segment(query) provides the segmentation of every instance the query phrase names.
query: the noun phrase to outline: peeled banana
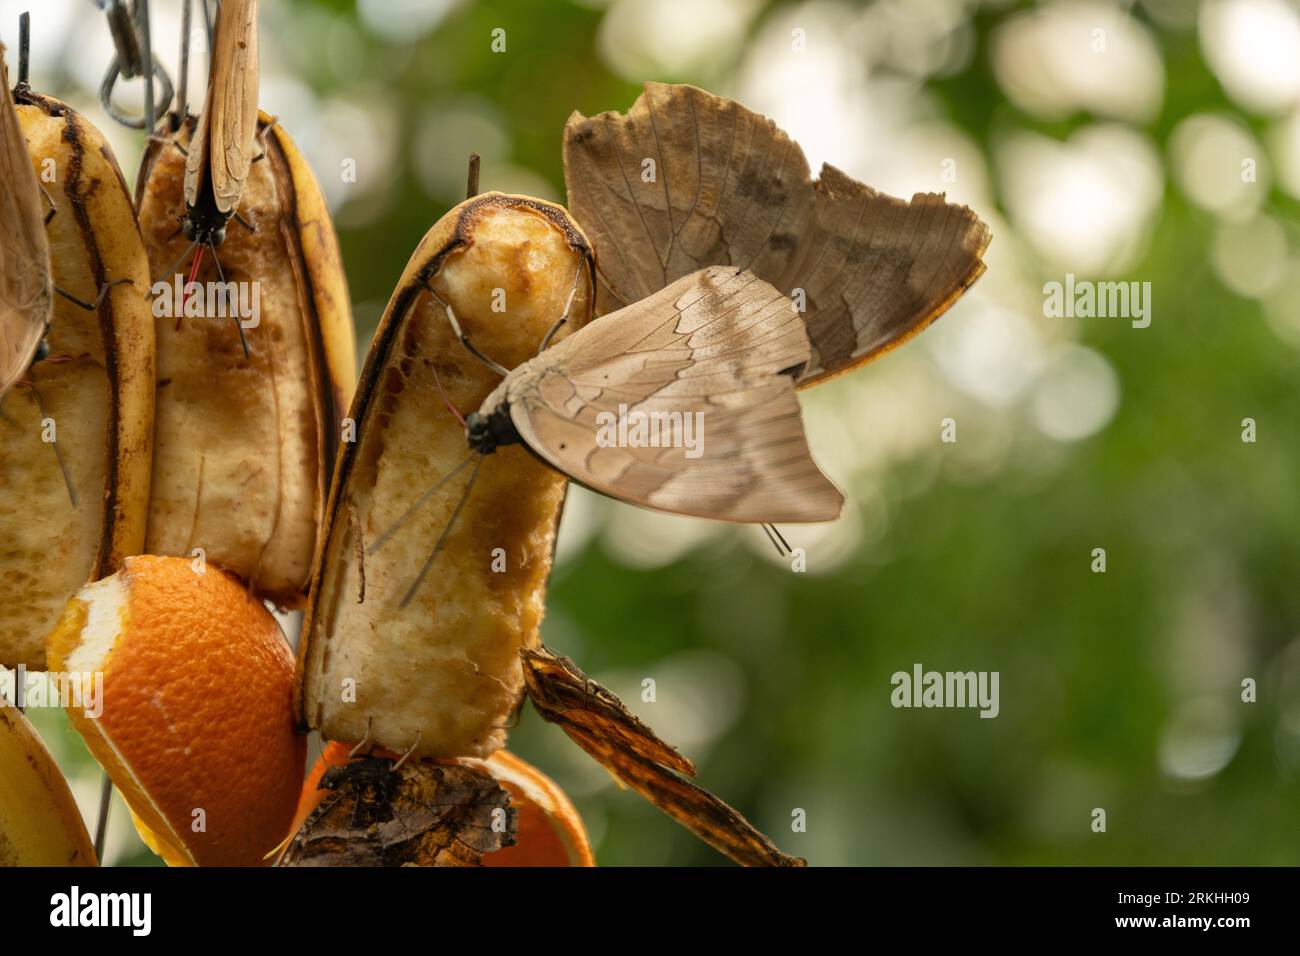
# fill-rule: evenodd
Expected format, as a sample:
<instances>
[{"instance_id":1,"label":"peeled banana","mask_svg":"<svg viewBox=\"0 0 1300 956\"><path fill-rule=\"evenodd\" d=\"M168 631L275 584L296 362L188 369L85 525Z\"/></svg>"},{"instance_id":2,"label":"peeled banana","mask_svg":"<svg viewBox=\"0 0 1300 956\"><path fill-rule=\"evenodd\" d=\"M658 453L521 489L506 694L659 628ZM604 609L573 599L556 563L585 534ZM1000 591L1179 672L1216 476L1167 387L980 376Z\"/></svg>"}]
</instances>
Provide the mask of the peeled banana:
<instances>
[{"instance_id":1,"label":"peeled banana","mask_svg":"<svg viewBox=\"0 0 1300 956\"><path fill-rule=\"evenodd\" d=\"M460 342L452 318L486 359L508 368L530 359L569 306L569 328L588 321L594 296L594 272L588 240L562 207L526 197L487 192L452 209L426 234L407 265L374 338L351 414L357 425L356 442L344 445L326 513L313 590L299 643L301 720L331 740L374 743L398 752L440 757L484 757L504 746L507 724L524 691L519 649L536 645L566 480L515 445L484 459L468 452L460 411L476 409L501 378Z\"/></svg>"},{"instance_id":2,"label":"peeled banana","mask_svg":"<svg viewBox=\"0 0 1300 956\"><path fill-rule=\"evenodd\" d=\"M66 781L53 758L26 717L13 705L3 704L0 708L0 866L96 866L95 853L84 823Z\"/></svg>"},{"instance_id":3,"label":"peeled banana","mask_svg":"<svg viewBox=\"0 0 1300 956\"><path fill-rule=\"evenodd\" d=\"M177 218L185 212L186 149L196 121L189 116L174 134L163 126L145 153L137 186L137 210L153 274L158 351L157 402L152 491L146 549L149 554L200 557L243 579L259 595L289 609L303 604L334 455L342 433L341 416L351 398L355 379L355 349L349 297L335 234L321 190L294 143L267 115L259 114L261 159L251 164L237 212L218 247L194 246L183 235ZM190 279L198 284L188 296L185 289Z\"/></svg>"},{"instance_id":4,"label":"peeled banana","mask_svg":"<svg viewBox=\"0 0 1300 956\"><path fill-rule=\"evenodd\" d=\"M54 206L47 225L53 285L84 303L56 294L48 337L48 357L33 364L22 381L4 395L0 410L0 592L5 598L0 614L0 665L45 668L44 638L70 596L85 582L112 573L124 557L143 548L149 491L154 391L154 332L146 296L149 286L148 264L128 191L108 143L97 129L64 103L20 85L14 93L18 117L38 181Z\"/></svg>"}]
</instances>

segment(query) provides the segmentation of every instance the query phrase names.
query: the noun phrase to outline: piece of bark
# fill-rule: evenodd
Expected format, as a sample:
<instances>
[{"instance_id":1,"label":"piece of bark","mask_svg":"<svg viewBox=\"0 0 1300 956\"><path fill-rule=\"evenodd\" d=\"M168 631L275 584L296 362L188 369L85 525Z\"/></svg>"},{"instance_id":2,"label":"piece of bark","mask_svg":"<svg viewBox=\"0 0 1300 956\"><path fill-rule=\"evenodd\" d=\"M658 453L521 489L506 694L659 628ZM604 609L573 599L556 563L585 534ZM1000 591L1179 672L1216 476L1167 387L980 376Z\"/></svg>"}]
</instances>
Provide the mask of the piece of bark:
<instances>
[{"instance_id":1,"label":"piece of bark","mask_svg":"<svg viewBox=\"0 0 1300 956\"><path fill-rule=\"evenodd\" d=\"M393 760L367 755L326 771L319 788L330 791L294 837L279 864L283 866L479 866L484 854L515 844L516 811L510 807L509 795L492 776L477 768L412 759L395 770Z\"/></svg>"},{"instance_id":2,"label":"piece of bark","mask_svg":"<svg viewBox=\"0 0 1300 956\"><path fill-rule=\"evenodd\" d=\"M806 860L783 853L774 843L727 803L682 777L695 774L694 764L655 735L653 731L627 710L617 696L584 674L570 659L552 654L544 648L521 650L526 687L541 717L560 726L570 738L614 776L734 862L746 866L806 866Z\"/></svg>"}]
</instances>

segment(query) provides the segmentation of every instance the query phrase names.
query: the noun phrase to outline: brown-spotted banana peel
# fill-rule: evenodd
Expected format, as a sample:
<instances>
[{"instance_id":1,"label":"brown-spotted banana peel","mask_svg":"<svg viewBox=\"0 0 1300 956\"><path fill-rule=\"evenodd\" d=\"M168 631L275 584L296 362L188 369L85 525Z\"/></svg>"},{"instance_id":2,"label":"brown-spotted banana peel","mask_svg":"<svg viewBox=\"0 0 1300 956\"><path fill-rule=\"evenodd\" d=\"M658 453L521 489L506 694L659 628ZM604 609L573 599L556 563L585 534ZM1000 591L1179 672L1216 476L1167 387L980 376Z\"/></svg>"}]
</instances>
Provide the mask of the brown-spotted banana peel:
<instances>
[{"instance_id":1,"label":"brown-spotted banana peel","mask_svg":"<svg viewBox=\"0 0 1300 956\"><path fill-rule=\"evenodd\" d=\"M137 187L137 210L154 277L154 310L158 341L157 417L147 553L185 556L213 563L243 579L255 593L285 608L300 607L305 600L317 530L329 485L329 475L355 379L355 349L349 297L334 230L320 187L294 143L280 126L261 113L259 124L262 157L251 163L236 214L220 247L191 249L178 220L184 212L185 154L196 121L189 116L174 135L164 127L145 154ZM195 257L206 251L188 288Z\"/></svg>"},{"instance_id":2,"label":"brown-spotted banana peel","mask_svg":"<svg viewBox=\"0 0 1300 956\"><path fill-rule=\"evenodd\" d=\"M453 329L452 317L487 361L509 369L532 357L568 306L568 327L580 327L590 317L595 272L586 238L563 208L531 198L486 192L452 209L426 235L407 264L373 341L351 413L357 425L356 442L344 446L335 475L300 646L299 709L303 722L332 740L370 743L423 756L485 756L500 748L524 688L519 649L536 646L566 480L516 445L484 458L467 452L462 412L476 409L501 377L469 351Z\"/></svg>"},{"instance_id":3,"label":"brown-spotted banana peel","mask_svg":"<svg viewBox=\"0 0 1300 956\"><path fill-rule=\"evenodd\" d=\"M42 207L53 210L46 226L53 286L68 295L54 295L46 358L36 361L0 403L0 595L0 665L45 668L44 638L72 594L87 581L112 573L126 556L142 551L148 507L154 403L154 332L148 302L149 268L128 191L108 143L97 129L64 103L20 85L16 92L17 116L40 187Z\"/></svg>"}]
</instances>

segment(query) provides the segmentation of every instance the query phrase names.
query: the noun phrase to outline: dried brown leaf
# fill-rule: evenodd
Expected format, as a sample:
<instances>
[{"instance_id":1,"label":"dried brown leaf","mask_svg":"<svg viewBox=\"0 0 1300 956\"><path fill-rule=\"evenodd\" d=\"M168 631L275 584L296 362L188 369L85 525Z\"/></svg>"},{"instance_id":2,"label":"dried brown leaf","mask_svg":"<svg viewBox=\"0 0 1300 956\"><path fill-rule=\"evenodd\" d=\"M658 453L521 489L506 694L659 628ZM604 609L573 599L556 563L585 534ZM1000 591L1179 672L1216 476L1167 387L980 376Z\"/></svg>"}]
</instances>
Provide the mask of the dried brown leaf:
<instances>
[{"instance_id":1,"label":"dried brown leaf","mask_svg":"<svg viewBox=\"0 0 1300 956\"><path fill-rule=\"evenodd\" d=\"M319 788L331 791L297 832L278 865L284 866L480 866L483 855L515 843L516 811L510 807L509 795L490 774L478 768L413 759L394 770L392 759L366 756L326 771Z\"/></svg>"},{"instance_id":2,"label":"dried brown leaf","mask_svg":"<svg viewBox=\"0 0 1300 956\"><path fill-rule=\"evenodd\" d=\"M706 790L684 779L680 774L694 775L696 767L628 711L616 695L585 675L572 661L541 648L521 650L528 692L542 718L558 725L584 750L619 780L738 864L749 866L806 866L806 861L783 852L736 810Z\"/></svg>"}]
</instances>

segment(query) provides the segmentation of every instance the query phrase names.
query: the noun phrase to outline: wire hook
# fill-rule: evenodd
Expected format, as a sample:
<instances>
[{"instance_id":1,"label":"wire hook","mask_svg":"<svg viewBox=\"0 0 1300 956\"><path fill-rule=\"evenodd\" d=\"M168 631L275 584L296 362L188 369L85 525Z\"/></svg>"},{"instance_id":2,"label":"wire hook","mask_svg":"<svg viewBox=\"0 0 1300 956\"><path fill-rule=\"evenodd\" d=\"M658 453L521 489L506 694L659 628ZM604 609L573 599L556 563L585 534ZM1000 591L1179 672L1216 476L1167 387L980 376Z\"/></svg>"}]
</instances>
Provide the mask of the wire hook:
<instances>
[{"instance_id":1,"label":"wire hook","mask_svg":"<svg viewBox=\"0 0 1300 956\"><path fill-rule=\"evenodd\" d=\"M128 128L152 130L158 116L169 109L174 93L171 80L162 66L153 59L151 43L148 0L133 0L129 10L124 0L96 0L100 9L106 13L116 52L100 88L101 104L112 119ZM119 77L129 79L149 77L145 84L145 115L136 119L118 110L112 103L112 93ZM161 84L159 100L155 101L154 78Z\"/></svg>"}]
</instances>

